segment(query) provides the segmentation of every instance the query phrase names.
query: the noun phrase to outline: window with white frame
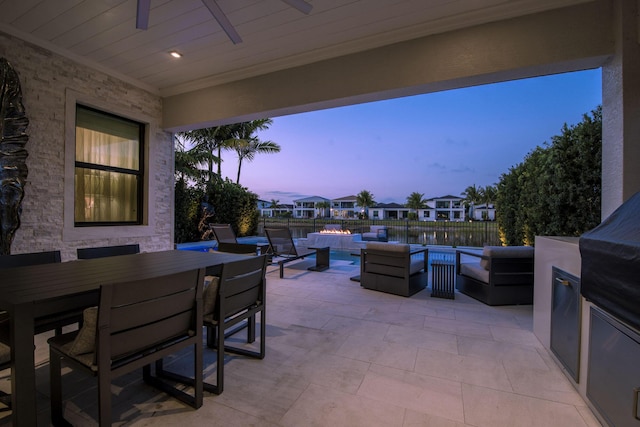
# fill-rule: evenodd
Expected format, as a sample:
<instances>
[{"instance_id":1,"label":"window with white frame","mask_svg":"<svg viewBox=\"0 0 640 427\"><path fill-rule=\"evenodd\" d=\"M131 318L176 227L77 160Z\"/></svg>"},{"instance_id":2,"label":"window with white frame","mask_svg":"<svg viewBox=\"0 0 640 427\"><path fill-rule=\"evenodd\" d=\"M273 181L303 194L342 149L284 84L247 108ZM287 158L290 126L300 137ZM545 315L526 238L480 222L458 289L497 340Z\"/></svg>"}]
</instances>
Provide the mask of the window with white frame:
<instances>
[{"instance_id":1,"label":"window with white frame","mask_svg":"<svg viewBox=\"0 0 640 427\"><path fill-rule=\"evenodd\" d=\"M76 105L76 120L74 218L75 226L138 225L142 224L143 177L143 146L145 126L141 123L83 106Z\"/></svg>"}]
</instances>

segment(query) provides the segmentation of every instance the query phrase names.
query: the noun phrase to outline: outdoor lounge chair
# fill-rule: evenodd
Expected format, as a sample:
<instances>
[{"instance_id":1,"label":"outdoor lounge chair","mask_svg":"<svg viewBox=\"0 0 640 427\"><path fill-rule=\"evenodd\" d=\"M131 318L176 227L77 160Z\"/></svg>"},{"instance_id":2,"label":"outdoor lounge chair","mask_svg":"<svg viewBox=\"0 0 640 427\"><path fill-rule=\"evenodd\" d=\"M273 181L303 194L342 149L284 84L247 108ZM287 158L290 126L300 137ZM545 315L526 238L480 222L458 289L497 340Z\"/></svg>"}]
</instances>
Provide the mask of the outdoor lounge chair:
<instances>
[{"instance_id":1,"label":"outdoor lounge chair","mask_svg":"<svg viewBox=\"0 0 640 427\"><path fill-rule=\"evenodd\" d=\"M533 304L534 270L534 248L529 246L485 246L482 253L460 250L456 250L456 287L459 291L488 305Z\"/></svg>"},{"instance_id":2,"label":"outdoor lounge chair","mask_svg":"<svg viewBox=\"0 0 640 427\"><path fill-rule=\"evenodd\" d=\"M380 242L369 242L361 251L361 266L360 283L363 288L408 297L418 292L426 287L428 279L428 248L424 247L413 251L409 245Z\"/></svg>"},{"instance_id":3,"label":"outdoor lounge chair","mask_svg":"<svg viewBox=\"0 0 640 427\"><path fill-rule=\"evenodd\" d=\"M224 252L244 254L251 254L264 253L266 250L266 244L263 250L263 245L240 243L238 241L235 233L230 224L209 224L209 227L214 236L214 237L217 242L217 247L218 251Z\"/></svg>"},{"instance_id":4,"label":"outdoor lounge chair","mask_svg":"<svg viewBox=\"0 0 640 427\"><path fill-rule=\"evenodd\" d=\"M269 253L275 258L283 258L278 261L280 278L282 278L284 273L284 264L296 260L298 260L316 254L316 265L307 269L311 271L323 271L329 268L330 247L314 248L309 248L312 250L300 250L296 247L290 232L288 228L265 228L265 233L269 242Z\"/></svg>"},{"instance_id":5,"label":"outdoor lounge chair","mask_svg":"<svg viewBox=\"0 0 640 427\"><path fill-rule=\"evenodd\" d=\"M203 369L202 298L204 278L204 268L165 276L101 286L99 306L85 310L83 329L48 339L50 356L51 420L54 425L69 425L63 417L62 398L62 358L68 364L98 378L98 416L100 426L112 426L111 389L112 379L143 367L143 378L145 382L196 408L203 405ZM193 366L193 391L189 393L160 377L156 369L156 375L151 374L151 362L161 363L161 359L188 347L192 347Z\"/></svg>"},{"instance_id":6,"label":"outdoor lounge chair","mask_svg":"<svg viewBox=\"0 0 640 427\"><path fill-rule=\"evenodd\" d=\"M369 232L362 232L362 241L369 241L388 242L388 231L386 225L372 225Z\"/></svg>"}]
</instances>

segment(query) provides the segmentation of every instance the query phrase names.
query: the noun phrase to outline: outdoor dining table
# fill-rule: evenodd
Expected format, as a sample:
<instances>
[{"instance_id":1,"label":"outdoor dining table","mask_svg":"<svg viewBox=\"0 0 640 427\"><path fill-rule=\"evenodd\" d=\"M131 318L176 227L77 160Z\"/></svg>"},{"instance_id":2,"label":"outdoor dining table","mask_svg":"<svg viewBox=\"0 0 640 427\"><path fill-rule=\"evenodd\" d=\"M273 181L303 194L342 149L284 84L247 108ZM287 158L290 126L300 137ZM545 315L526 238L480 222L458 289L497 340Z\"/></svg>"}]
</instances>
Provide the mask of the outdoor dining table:
<instances>
[{"instance_id":1,"label":"outdoor dining table","mask_svg":"<svg viewBox=\"0 0 640 427\"><path fill-rule=\"evenodd\" d=\"M87 260L4 269L0 281L0 310L5 310L10 314L11 330L11 371L13 424L17 426L37 426L36 385L34 346L34 328L38 319L98 304L100 285L158 277L195 269L206 268L208 274L225 263L243 259L247 255L213 252L201 252L181 250L170 250Z\"/></svg>"}]
</instances>

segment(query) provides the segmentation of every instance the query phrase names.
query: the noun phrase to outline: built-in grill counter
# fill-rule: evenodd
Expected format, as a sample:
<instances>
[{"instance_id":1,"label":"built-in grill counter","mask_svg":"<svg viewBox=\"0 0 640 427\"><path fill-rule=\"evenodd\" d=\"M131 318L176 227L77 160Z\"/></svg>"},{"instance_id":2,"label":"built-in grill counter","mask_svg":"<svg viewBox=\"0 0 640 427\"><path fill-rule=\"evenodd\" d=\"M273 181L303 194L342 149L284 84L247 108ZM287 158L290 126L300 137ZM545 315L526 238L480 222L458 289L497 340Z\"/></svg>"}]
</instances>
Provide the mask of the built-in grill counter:
<instances>
[{"instance_id":1,"label":"built-in grill counter","mask_svg":"<svg viewBox=\"0 0 640 427\"><path fill-rule=\"evenodd\" d=\"M586 400L586 374L588 350L586 346L588 342L588 320L589 304L580 293L580 282L581 262L578 237L552 236L537 236L535 242L534 293L533 318L533 332L584 399Z\"/></svg>"},{"instance_id":2,"label":"built-in grill counter","mask_svg":"<svg viewBox=\"0 0 640 427\"><path fill-rule=\"evenodd\" d=\"M638 400L640 392L640 220L640 193L637 193L621 206L597 227L581 236L579 243L581 258L581 295L593 305L590 311L588 374L586 396L607 424L618 427L640 427L640 412Z\"/></svg>"},{"instance_id":3,"label":"built-in grill counter","mask_svg":"<svg viewBox=\"0 0 640 427\"><path fill-rule=\"evenodd\" d=\"M552 289L553 293L552 300L550 348L575 382L579 382L581 332L581 312L580 279L573 275L555 266L552 269Z\"/></svg>"}]
</instances>

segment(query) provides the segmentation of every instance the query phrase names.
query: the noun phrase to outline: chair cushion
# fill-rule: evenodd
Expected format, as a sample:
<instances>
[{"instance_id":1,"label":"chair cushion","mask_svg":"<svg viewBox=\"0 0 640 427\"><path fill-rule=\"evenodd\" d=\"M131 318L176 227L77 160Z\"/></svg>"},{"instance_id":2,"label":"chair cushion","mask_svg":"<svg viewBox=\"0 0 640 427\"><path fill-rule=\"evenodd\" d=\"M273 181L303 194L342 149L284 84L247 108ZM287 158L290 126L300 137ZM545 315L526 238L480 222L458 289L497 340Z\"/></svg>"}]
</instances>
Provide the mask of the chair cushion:
<instances>
[{"instance_id":1,"label":"chair cushion","mask_svg":"<svg viewBox=\"0 0 640 427\"><path fill-rule=\"evenodd\" d=\"M366 245L366 249L380 250L385 251L394 252L405 253L410 251L410 244L401 244L381 242L368 242Z\"/></svg>"},{"instance_id":2,"label":"chair cushion","mask_svg":"<svg viewBox=\"0 0 640 427\"><path fill-rule=\"evenodd\" d=\"M218 291L220 280L219 276L206 276L205 279L203 295L203 321L212 323L215 321L214 316L215 307L217 300Z\"/></svg>"},{"instance_id":3,"label":"chair cushion","mask_svg":"<svg viewBox=\"0 0 640 427\"><path fill-rule=\"evenodd\" d=\"M460 263L460 274L467 276L487 284L489 283L489 272L479 263Z\"/></svg>"},{"instance_id":4,"label":"chair cushion","mask_svg":"<svg viewBox=\"0 0 640 427\"><path fill-rule=\"evenodd\" d=\"M424 266L424 261L422 260L412 260L410 266L410 273L408 274L412 275L419 272L423 270Z\"/></svg>"},{"instance_id":5,"label":"chair cushion","mask_svg":"<svg viewBox=\"0 0 640 427\"><path fill-rule=\"evenodd\" d=\"M95 349L96 332L98 311L98 307L91 307L83 310L83 324L71 345L69 348L68 353L73 356L89 353L93 353Z\"/></svg>"},{"instance_id":6,"label":"chair cushion","mask_svg":"<svg viewBox=\"0 0 640 427\"><path fill-rule=\"evenodd\" d=\"M383 225L377 225L379 226L373 225L371 226L370 227L370 232L376 233L380 230L386 230L387 227Z\"/></svg>"},{"instance_id":7,"label":"chair cushion","mask_svg":"<svg viewBox=\"0 0 640 427\"><path fill-rule=\"evenodd\" d=\"M484 246L482 254L484 256L491 257L514 258L529 258L534 256L534 248L530 246ZM483 259L479 262L484 269L489 270L489 259Z\"/></svg>"}]
</instances>

